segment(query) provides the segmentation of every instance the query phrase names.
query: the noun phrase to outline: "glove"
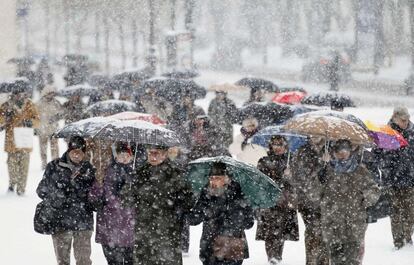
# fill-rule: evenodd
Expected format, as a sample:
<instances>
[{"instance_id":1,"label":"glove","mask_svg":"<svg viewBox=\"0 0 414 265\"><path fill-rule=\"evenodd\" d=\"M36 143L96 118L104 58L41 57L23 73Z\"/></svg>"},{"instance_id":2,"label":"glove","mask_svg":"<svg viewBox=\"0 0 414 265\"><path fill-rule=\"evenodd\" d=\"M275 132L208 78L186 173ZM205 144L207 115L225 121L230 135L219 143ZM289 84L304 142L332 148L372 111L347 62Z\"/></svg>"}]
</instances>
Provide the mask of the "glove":
<instances>
[{"instance_id":1,"label":"glove","mask_svg":"<svg viewBox=\"0 0 414 265\"><path fill-rule=\"evenodd\" d=\"M26 127L31 128L33 125L32 120L25 119L24 121L23 119L23 127Z\"/></svg>"}]
</instances>

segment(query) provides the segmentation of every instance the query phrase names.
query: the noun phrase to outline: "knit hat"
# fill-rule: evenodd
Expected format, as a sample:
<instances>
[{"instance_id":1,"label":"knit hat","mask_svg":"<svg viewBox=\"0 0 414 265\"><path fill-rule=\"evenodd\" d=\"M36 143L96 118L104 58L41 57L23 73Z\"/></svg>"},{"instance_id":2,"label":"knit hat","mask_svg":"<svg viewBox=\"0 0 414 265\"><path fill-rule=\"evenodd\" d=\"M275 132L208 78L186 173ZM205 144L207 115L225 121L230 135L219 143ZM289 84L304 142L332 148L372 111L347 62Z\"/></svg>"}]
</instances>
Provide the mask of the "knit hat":
<instances>
[{"instance_id":1,"label":"knit hat","mask_svg":"<svg viewBox=\"0 0 414 265\"><path fill-rule=\"evenodd\" d=\"M227 172L226 168L226 164L225 163L217 162L218 163L214 163L212 167L210 172L210 176L217 176L228 175Z\"/></svg>"},{"instance_id":2,"label":"knit hat","mask_svg":"<svg viewBox=\"0 0 414 265\"><path fill-rule=\"evenodd\" d=\"M84 152L86 152L86 142L82 137L78 136L73 136L72 138L71 136L68 146L68 151L71 151L76 149L80 149Z\"/></svg>"},{"instance_id":3,"label":"knit hat","mask_svg":"<svg viewBox=\"0 0 414 265\"><path fill-rule=\"evenodd\" d=\"M395 107L393 113L392 117L395 118L410 119L410 115L407 108L402 106L398 107Z\"/></svg>"}]
</instances>

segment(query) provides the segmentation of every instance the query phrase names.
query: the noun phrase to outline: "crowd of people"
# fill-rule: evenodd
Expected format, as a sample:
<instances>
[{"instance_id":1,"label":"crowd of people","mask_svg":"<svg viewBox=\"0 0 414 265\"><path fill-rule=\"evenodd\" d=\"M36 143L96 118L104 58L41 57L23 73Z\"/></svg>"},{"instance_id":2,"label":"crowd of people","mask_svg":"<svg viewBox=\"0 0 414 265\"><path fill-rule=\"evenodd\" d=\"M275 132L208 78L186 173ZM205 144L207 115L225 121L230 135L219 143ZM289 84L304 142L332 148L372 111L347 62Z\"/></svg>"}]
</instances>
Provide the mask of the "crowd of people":
<instances>
[{"instance_id":1,"label":"crowd of people","mask_svg":"<svg viewBox=\"0 0 414 265\"><path fill-rule=\"evenodd\" d=\"M306 265L358 265L362 263L365 233L368 219L367 209L374 206L382 194L389 194L392 209L390 216L395 249L412 243L414 224L414 168L411 162L414 157L414 132L408 110L402 106L394 109L389 125L406 139L410 145L397 150L367 149L346 139L327 142L323 137L308 135L306 143L294 152L290 152L287 136L272 135L267 149L257 152L249 140L264 126L255 115L241 117L238 109L224 90L216 90L216 96L210 103L207 113L194 103L195 97L191 90L185 90L171 103L155 94L156 87L150 87L142 94L123 98L138 104L139 111L156 115L166 121L166 127L176 132L182 144L174 147L124 142L103 142L76 136L67 139L67 150L60 157L56 138L52 137L62 119L67 124L83 119L87 105L79 95L71 96L63 105L56 99L57 91L52 78L42 88L40 100L34 104L24 89L15 89L7 102L0 106L0 125L6 129L5 151L8 155L9 191L24 196L31 149L17 146L15 128L33 128L39 137L41 158L44 175L37 188L37 194L43 200L36 208L35 231L52 236L55 254L59 265L69 265L72 245L77 265L91 264L91 239L94 226L93 212L96 211L96 242L101 245L108 264L172 265L182 264L182 255L189 251L189 226L204 223L200 244L200 259L204 265L240 264L250 256L244 230L253 227L254 219L258 221L256 240L265 240L265 248L270 265L280 264L285 241L299 241L298 212L305 223ZM246 200L240 187L223 163L215 163L211 170L209 180L200 194L194 193L184 177L190 161L200 158L233 155L252 164L276 183L281 190L281 195L276 205L267 209L253 209ZM255 88L245 106L264 102L263 90ZM233 126L236 122L242 125L240 136L233 138ZM106 155L95 159L97 148ZM47 160L49 142L52 158Z\"/></svg>"}]
</instances>

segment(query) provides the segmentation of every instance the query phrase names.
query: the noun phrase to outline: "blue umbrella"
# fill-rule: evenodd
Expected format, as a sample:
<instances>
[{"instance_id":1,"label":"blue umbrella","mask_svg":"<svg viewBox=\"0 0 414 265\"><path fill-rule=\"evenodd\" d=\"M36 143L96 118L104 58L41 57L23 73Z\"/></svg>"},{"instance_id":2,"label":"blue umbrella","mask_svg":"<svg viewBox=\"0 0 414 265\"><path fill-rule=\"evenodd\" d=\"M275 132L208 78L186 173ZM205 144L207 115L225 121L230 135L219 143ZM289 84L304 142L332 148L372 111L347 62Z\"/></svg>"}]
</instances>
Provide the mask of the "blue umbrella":
<instances>
[{"instance_id":1,"label":"blue umbrella","mask_svg":"<svg viewBox=\"0 0 414 265\"><path fill-rule=\"evenodd\" d=\"M268 148L269 142L272 136L277 135L285 136L288 142L290 152L294 152L297 150L306 143L306 136L291 133L282 131L282 126L269 126L265 128L256 133L252 138L252 139L251 143L254 144L259 145L263 147Z\"/></svg>"}]
</instances>

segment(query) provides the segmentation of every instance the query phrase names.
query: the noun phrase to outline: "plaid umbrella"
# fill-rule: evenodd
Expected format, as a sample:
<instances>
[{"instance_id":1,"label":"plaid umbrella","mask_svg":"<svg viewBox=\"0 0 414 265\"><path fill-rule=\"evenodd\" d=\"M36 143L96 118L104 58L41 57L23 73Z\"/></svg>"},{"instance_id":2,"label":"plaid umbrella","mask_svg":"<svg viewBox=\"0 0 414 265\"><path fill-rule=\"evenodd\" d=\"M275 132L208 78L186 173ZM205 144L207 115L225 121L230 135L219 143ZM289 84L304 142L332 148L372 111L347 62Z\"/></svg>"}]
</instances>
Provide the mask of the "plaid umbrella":
<instances>
[{"instance_id":1,"label":"plaid umbrella","mask_svg":"<svg viewBox=\"0 0 414 265\"><path fill-rule=\"evenodd\" d=\"M226 164L226 166L228 173L233 180L239 183L246 199L247 199L254 208L269 208L275 205L280 195L281 191L275 182L255 167L227 156L217 156L219 157L202 158L189 163L189 170L186 176L187 180L191 183L193 190L198 194L208 182L211 169L214 163L220 162Z\"/></svg>"},{"instance_id":2,"label":"plaid umbrella","mask_svg":"<svg viewBox=\"0 0 414 265\"><path fill-rule=\"evenodd\" d=\"M53 134L53 137L60 138L68 138L72 136L79 136L87 138L95 136L96 133L103 128L109 123L117 121L116 119L105 117L94 117L92 118L84 119L76 122L65 125L64 127Z\"/></svg>"},{"instance_id":3,"label":"plaid umbrella","mask_svg":"<svg viewBox=\"0 0 414 265\"><path fill-rule=\"evenodd\" d=\"M173 146L178 146L180 143L179 139L176 133L163 127L145 121L137 120L131 120L119 121L118 121L105 125L98 133L94 135L94 138L99 139L105 139L114 141L133 142L141 144L151 145L172 147Z\"/></svg>"}]
</instances>

